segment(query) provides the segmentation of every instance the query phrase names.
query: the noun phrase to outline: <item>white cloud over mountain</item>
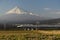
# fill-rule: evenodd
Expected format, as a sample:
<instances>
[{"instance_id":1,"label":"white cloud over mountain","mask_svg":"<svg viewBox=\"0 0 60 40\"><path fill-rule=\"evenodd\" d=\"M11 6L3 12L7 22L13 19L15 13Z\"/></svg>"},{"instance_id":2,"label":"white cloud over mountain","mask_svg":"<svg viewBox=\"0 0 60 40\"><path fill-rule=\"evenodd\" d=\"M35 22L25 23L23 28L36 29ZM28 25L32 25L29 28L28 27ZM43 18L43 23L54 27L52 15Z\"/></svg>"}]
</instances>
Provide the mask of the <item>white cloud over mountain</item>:
<instances>
[{"instance_id":1,"label":"white cloud over mountain","mask_svg":"<svg viewBox=\"0 0 60 40\"><path fill-rule=\"evenodd\" d=\"M55 9L49 8L45 8L43 9L47 12L45 13L56 14L60 14L60 9Z\"/></svg>"},{"instance_id":2,"label":"white cloud over mountain","mask_svg":"<svg viewBox=\"0 0 60 40\"><path fill-rule=\"evenodd\" d=\"M44 8L44 10L51 10L51 8Z\"/></svg>"}]
</instances>

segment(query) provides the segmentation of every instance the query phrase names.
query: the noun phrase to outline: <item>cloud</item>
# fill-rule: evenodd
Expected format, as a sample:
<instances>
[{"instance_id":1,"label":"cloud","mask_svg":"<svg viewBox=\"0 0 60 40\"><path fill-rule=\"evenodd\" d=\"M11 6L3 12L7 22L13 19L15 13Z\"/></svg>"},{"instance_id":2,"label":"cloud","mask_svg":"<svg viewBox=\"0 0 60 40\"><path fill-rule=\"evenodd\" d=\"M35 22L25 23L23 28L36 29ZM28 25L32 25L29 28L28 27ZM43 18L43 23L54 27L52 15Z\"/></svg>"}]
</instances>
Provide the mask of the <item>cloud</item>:
<instances>
[{"instance_id":1,"label":"cloud","mask_svg":"<svg viewBox=\"0 0 60 40\"><path fill-rule=\"evenodd\" d=\"M28 13L31 15L40 16L38 14Z\"/></svg>"},{"instance_id":2,"label":"cloud","mask_svg":"<svg viewBox=\"0 0 60 40\"><path fill-rule=\"evenodd\" d=\"M44 8L44 10L51 10L51 8Z\"/></svg>"},{"instance_id":3,"label":"cloud","mask_svg":"<svg viewBox=\"0 0 60 40\"><path fill-rule=\"evenodd\" d=\"M45 13L48 14L49 14L53 15L51 14L56 15L60 14L60 9L56 9L50 8L44 8Z\"/></svg>"},{"instance_id":4,"label":"cloud","mask_svg":"<svg viewBox=\"0 0 60 40\"><path fill-rule=\"evenodd\" d=\"M44 8L44 10L48 10L45 12L52 14L60 14L60 9L54 9L48 8Z\"/></svg>"}]
</instances>

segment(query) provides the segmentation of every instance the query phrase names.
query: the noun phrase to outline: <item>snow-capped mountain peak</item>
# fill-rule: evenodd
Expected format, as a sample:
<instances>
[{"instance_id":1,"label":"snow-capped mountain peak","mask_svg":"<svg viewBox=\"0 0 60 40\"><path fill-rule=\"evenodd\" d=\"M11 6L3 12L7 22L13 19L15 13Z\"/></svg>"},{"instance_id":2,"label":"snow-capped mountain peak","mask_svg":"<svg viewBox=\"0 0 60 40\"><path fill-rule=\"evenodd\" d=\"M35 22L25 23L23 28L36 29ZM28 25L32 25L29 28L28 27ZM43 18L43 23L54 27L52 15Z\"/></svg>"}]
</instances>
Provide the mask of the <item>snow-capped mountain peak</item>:
<instances>
[{"instance_id":1,"label":"snow-capped mountain peak","mask_svg":"<svg viewBox=\"0 0 60 40\"><path fill-rule=\"evenodd\" d=\"M12 9L5 13L8 14L23 14L27 12L25 12L21 9L16 6L16 7Z\"/></svg>"},{"instance_id":2,"label":"snow-capped mountain peak","mask_svg":"<svg viewBox=\"0 0 60 40\"><path fill-rule=\"evenodd\" d=\"M15 7L7 12L5 13L8 14L27 14L32 15L39 16L39 15L31 13L32 12L27 12L16 6L17 7Z\"/></svg>"},{"instance_id":3,"label":"snow-capped mountain peak","mask_svg":"<svg viewBox=\"0 0 60 40\"><path fill-rule=\"evenodd\" d=\"M0 23L26 23L28 20L28 23L34 21L46 20L46 18L45 17L41 17L38 15L31 12L27 12L19 8L20 7L16 7L10 10L11 11L5 12L7 13L1 16L0 17ZM18 15L15 15L16 14Z\"/></svg>"}]
</instances>

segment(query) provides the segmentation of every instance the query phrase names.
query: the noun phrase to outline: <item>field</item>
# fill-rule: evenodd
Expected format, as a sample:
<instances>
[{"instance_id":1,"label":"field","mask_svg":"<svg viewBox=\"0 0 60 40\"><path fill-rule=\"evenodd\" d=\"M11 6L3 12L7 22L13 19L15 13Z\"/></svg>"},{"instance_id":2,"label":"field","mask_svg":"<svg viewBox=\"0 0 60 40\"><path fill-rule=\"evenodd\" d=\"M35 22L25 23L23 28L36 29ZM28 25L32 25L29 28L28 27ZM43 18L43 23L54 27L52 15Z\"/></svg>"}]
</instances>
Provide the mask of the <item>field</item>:
<instances>
[{"instance_id":1,"label":"field","mask_svg":"<svg viewBox=\"0 0 60 40\"><path fill-rule=\"evenodd\" d=\"M0 40L60 40L60 30L37 30L27 31L23 31L19 30L21 31L0 31Z\"/></svg>"}]
</instances>

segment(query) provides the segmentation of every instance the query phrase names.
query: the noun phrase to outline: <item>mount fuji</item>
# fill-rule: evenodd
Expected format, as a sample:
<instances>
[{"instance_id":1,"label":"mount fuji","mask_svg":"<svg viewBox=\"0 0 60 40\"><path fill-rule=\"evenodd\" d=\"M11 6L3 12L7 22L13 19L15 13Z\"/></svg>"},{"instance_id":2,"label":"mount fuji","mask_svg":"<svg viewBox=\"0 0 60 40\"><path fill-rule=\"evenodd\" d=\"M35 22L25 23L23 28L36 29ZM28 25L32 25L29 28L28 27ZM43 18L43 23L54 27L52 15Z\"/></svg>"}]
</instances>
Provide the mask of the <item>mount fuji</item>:
<instances>
[{"instance_id":1,"label":"mount fuji","mask_svg":"<svg viewBox=\"0 0 60 40\"><path fill-rule=\"evenodd\" d=\"M36 21L44 20L48 19L44 17L40 17L39 15L34 14L30 12L27 12L21 9L21 8L16 7L12 9L5 13L7 14L0 16L0 23L29 23L33 21Z\"/></svg>"}]
</instances>

